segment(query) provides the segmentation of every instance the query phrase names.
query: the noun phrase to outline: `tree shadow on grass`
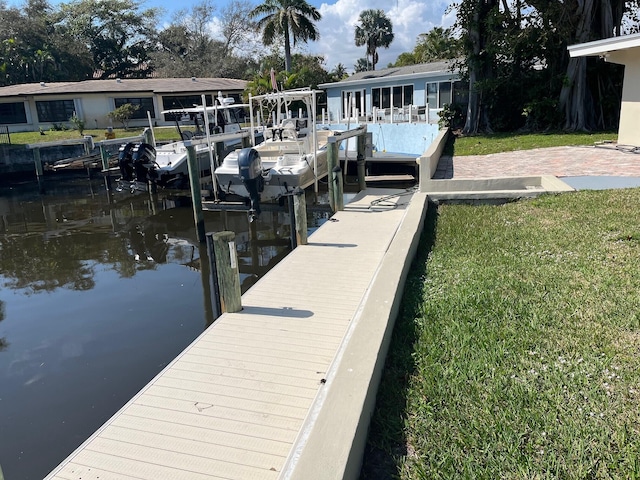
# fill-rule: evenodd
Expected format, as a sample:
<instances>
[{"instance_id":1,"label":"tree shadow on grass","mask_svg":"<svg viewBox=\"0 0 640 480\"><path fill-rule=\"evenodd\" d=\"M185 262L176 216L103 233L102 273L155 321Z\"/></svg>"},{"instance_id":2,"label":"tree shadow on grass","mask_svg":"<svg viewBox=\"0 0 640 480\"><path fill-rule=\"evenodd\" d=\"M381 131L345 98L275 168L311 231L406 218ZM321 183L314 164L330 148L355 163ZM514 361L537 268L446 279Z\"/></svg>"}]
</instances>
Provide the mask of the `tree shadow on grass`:
<instances>
[{"instance_id":1,"label":"tree shadow on grass","mask_svg":"<svg viewBox=\"0 0 640 480\"><path fill-rule=\"evenodd\" d=\"M361 480L398 478L400 465L399 459L407 455L407 441L404 430L409 379L415 373L415 363L412 356L417 339L415 319L420 317L422 312L424 282L427 272L427 259L435 243L438 212L437 204L429 202L425 223L417 253L406 281L400 312L395 324L394 330L379 388L377 395L375 411L371 421L360 477Z\"/></svg>"}]
</instances>

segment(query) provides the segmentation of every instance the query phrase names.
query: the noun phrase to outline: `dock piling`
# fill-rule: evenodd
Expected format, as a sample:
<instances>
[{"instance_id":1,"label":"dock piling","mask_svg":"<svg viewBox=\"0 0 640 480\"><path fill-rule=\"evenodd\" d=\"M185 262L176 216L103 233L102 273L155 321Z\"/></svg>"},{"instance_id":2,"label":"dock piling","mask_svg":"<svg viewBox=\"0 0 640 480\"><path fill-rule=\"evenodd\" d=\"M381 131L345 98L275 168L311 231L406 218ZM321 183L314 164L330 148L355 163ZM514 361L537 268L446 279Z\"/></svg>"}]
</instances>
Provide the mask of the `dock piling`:
<instances>
[{"instance_id":1,"label":"dock piling","mask_svg":"<svg viewBox=\"0 0 640 480\"><path fill-rule=\"evenodd\" d=\"M343 180L341 167L337 164L332 171L333 178L331 183L335 182L334 189L334 206L335 204L334 212L340 211L344 210Z\"/></svg>"},{"instance_id":2,"label":"dock piling","mask_svg":"<svg viewBox=\"0 0 640 480\"><path fill-rule=\"evenodd\" d=\"M328 139L327 166L328 171L332 176L333 169L339 164L338 153L338 149L339 145L335 136L329 136ZM334 195L335 186L330 176L328 183L328 193L330 206L332 211L336 212L335 199L335 193Z\"/></svg>"},{"instance_id":3,"label":"dock piling","mask_svg":"<svg viewBox=\"0 0 640 480\"><path fill-rule=\"evenodd\" d=\"M298 246L297 237L297 225L295 211L293 194L287 194L287 202L290 219L290 240L291 250L293 250Z\"/></svg>"},{"instance_id":4,"label":"dock piling","mask_svg":"<svg viewBox=\"0 0 640 480\"><path fill-rule=\"evenodd\" d=\"M185 141L184 143L187 150L187 156L188 170L195 222L198 239L201 243L206 241L205 234L204 217L202 205L201 191L199 179L199 170L195 148L189 141Z\"/></svg>"},{"instance_id":5,"label":"dock piling","mask_svg":"<svg viewBox=\"0 0 640 480\"><path fill-rule=\"evenodd\" d=\"M210 233L206 234L212 275L213 296L212 300L214 309L214 317L216 318L224 312L234 313L242 310L241 299L241 293L237 255L235 240L235 233L230 231L224 231L222 232Z\"/></svg>"},{"instance_id":6,"label":"dock piling","mask_svg":"<svg viewBox=\"0 0 640 480\"><path fill-rule=\"evenodd\" d=\"M34 155L34 160L37 179L40 193L44 193L44 185L43 172L43 168L41 160L40 149L35 147L33 151Z\"/></svg>"},{"instance_id":7,"label":"dock piling","mask_svg":"<svg viewBox=\"0 0 640 480\"><path fill-rule=\"evenodd\" d=\"M307 229L306 202L305 191L298 187L294 192L293 197L297 243L299 245L306 245L308 242Z\"/></svg>"},{"instance_id":8,"label":"dock piling","mask_svg":"<svg viewBox=\"0 0 640 480\"><path fill-rule=\"evenodd\" d=\"M366 189L365 172L365 158L366 138L366 134L362 134L357 136L357 173L359 190L361 191Z\"/></svg>"}]
</instances>

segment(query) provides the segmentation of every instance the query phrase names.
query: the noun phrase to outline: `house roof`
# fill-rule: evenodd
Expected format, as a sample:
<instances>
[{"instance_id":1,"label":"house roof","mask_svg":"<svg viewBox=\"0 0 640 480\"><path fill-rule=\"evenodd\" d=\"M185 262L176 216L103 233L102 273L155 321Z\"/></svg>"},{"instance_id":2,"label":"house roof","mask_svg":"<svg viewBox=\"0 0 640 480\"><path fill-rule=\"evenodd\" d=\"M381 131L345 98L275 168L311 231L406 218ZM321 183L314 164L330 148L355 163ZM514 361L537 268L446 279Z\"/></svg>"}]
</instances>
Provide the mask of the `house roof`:
<instances>
[{"instance_id":1,"label":"house roof","mask_svg":"<svg viewBox=\"0 0 640 480\"><path fill-rule=\"evenodd\" d=\"M0 87L0 97L63 94L111 93L116 94L139 93L154 93L158 94L181 93L200 93L204 91L240 91L245 89L247 81L238 79L218 78L193 78L168 78L134 79L87 80L78 82L32 83Z\"/></svg>"},{"instance_id":2,"label":"house roof","mask_svg":"<svg viewBox=\"0 0 640 480\"><path fill-rule=\"evenodd\" d=\"M615 37L579 44L569 46L568 50L571 57L575 57L597 55L602 55L611 52L636 47L640 47L640 34L634 34Z\"/></svg>"},{"instance_id":3,"label":"house roof","mask_svg":"<svg viewBox=\"0 0 640 480\"><path fill-rule=\"evenodd\" d=\"M319 88L336 87L347 85L369 83L378 83L380 80L413 77L422 77L428 74L449 73L453 73L453 65L451 60L443 61L419 64L400 67L394 67L371 71L360 72L356 73L345 79L338 82L320 84Z\"/></svg>"}]
</instances>

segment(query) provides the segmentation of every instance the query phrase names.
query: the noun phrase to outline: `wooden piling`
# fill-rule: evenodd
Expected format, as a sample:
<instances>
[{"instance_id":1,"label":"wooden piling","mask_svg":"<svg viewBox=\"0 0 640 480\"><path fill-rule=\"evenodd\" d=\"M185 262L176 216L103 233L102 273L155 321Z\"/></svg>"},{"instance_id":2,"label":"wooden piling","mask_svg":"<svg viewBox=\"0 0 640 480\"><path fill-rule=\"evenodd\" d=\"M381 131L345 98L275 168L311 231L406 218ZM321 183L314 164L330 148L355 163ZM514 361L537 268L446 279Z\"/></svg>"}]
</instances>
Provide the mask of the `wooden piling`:
<instances>
[{"instance_id":1,"label":"wooden piling","mask_svg":"<svg viewBox=\"0 0 640 480\"><path fill-rule=\"evenodd\" d=\"M190 142L185 141L185 145L187 152L187 157L188 169L192 201L197 234L199 242L206 242L205 232L204 218L199 177L199 170L195 148Z\"/></svg>"},{"instance_id":2,"label":"wooden piling","mask_svg":"<svg viewBox=\"0 0 640 480\"><path fill-rule=\"evenodd\" d=\"M297 244L300 245L305 245L308 243L306 205L305 191L298 187L294 192L293 196L294 208L294 213L296 230Z\"/></svg>"},{"instance_id":3,"label":"wooden piling","mask_svg":"<svg viewBox=\"0 0 640 480\"><path fill-rule=\"evenodd\" d=\"M327 168L329 173L328 184L328 193L330 206L332 211L336 212L335 199L335 185L331 176L334 168L339 165L338 150L338 144L337 140L335 136L328 137L327 152Z\"/></svg>"},{"instance_id":4,"label":"wooden piling","mask_svg":"<svg viewBox=\"0 0 640 480\"><path fill-rule=\"evenodd\" d=\"M40 193L44 193L44 188L43 169L40 152L40 148L34 148L33 152L34 156L34 160L37 179L38 184Z\"/></svg>"},{"instance_id":5,"label":"wooden piling","mask_svg":"<svg viewBox=\"0 0 640 480\"><path fill-rule=\"evenodd\" d=\"M366 137L364 133L357 136L357 173L359 190L361 191L366 189L365 172L365 159Z\"/></svg>"},{"instance_id":6,"label":"wooden piling","mask_svg":"<svg viewBox=\"0 0 640 480\"><path fill-rule=\"evenodd\" d=\"M99 146L100 153L103 171L107 171L109 168L109 154L107 150L105 145L101 143Z\"/></svg>"},{"instance_id":7,"label":"wooden piling","mask_svg":"<svg viewBox=\"0 0 640 480\"><path fill-rule=\"evenodd\" d=\"M225 231L207 234L209 249L209 253L212 254L211 269L213 277L214 293L217 288L218 298L213 300L214 304L218 303L220 307L220 314L224 312L234 313L242 310L241 299L241 293L237 253L235 243L235 233L230 231Z\"/></svg>"},{"instance_id":8,"label":"wooden piling","mask_svg":"<svg viewBox=\"0 0 640 480\"><path fill-rule=\"evenodd\" d=\"M290 219L290 246L293 251L297 246L297 232L295 211L293 195L287 195L288 208Z\"/></svg>"},{"instance_id":9,"label":"wooden piling","mask_svg":"<svg viewBox=\"0 0 640 480\"><path fill-rule=\"evenodd\" d=\"M224 142L220 141L219 142L215 142L215 146L216 168L220 166L222 163L224 157L224 153L225 147Z\"/></svg>"},{"instance_id":10,"label":"wooden piling","mask_svg":"<svg viewBox=\"0 0 640 480\"><path fill-rule=\"evenodd\" d=\"M332 172L333 178L333 182L335 182L334 189L334 203L335 207L334 212L345 210L344 209L343 181L342 174L342 168L338 165L333 168Z\"/></svg>"}]
</instances>

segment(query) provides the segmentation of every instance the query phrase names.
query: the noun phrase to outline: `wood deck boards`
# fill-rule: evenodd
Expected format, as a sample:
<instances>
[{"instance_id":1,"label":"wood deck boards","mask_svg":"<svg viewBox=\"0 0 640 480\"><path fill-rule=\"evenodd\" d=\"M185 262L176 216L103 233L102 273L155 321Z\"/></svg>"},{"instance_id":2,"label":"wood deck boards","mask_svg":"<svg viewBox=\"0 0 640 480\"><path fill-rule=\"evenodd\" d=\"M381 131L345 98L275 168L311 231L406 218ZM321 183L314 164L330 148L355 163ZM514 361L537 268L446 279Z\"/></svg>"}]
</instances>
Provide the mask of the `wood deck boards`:
<instances>
[{"instance_id":1,"label":"wood deck boards","mask_svg":"<svg viewBox=\"0 0 640 480\"><path fill-rule=\"evenodd\" d=\"M196 480L205 479L277 479L308 415L324 385L323 381L344 341L350 322L359 311L379 265L403 218L409 196L395 197L370 209L371 202L390 194L390 190L369 190L343 212L337 214L310 237L308 245L297 248L242 296L242 312L223 315L104 425L46 478L53 480L102 479Z\"/></svg>"}]
</instances>

